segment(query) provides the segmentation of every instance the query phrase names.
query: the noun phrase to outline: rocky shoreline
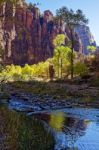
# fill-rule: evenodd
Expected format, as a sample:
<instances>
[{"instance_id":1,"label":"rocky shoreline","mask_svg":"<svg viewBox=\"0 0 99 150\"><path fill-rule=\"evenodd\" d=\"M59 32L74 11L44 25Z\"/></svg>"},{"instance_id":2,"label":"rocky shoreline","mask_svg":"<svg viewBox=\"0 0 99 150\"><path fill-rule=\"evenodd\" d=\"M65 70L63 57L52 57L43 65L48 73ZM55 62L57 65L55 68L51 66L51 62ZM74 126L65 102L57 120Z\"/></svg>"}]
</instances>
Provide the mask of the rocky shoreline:
<instances>
[{"instance_id":1,"label":"rocky shoreline","mask_svg":"<svg viewBox=\"0 0 99 150\"><path fill-rule=\"evenodd\" d=\"M5 92L0 93L0 102L5 103L12 109L16 110L17 111L31 113L31 112L35 113L36 112L40 112L44 111L60 109L67 108L83 107L86 108L99 108L99 88L97 87L91 87L86 84L82 85L72 85L68 84L52 83L40 83L35 82L27 83L17 82L19 83L11 83L6 85Z\"/></svg>"},{"instance_id":2,"label":"rocky shoreline","mask_svg":"<svg viewBox=\"0 0 99 150\"><path fill-rule=\"evenodd\" d=\"M87 102L82 101L78 98L77 100L77 98L71 99L60 99L62 100L55 99L52 97L48 95L43 96L34 94L18 93L12 93L10 97L7 99L0 100L3 103L7 104L9 108L20 112L33 113L41 112L52 110L67 108L83 107L88 108L99 108L99 102L98 100L93 102Z\"/></svg>"}]
</instances>

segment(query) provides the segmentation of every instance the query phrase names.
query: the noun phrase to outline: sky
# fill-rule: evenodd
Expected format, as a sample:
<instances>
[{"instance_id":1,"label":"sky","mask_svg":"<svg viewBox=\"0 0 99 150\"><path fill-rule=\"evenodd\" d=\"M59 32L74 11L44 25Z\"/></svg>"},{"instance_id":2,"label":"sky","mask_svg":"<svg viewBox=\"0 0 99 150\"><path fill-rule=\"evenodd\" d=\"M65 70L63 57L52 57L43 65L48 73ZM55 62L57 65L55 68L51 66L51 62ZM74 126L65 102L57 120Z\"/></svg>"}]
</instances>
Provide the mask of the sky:
<instances>
[{"instance_id":1,"label":"sky","mask_svg":"<svg viewBox=\"0 0 99 150\"><path fill-rule=\"evenodd\" d=\"M35 3L39 2L41 4L38 6L40 9L42 13L44 10L48 10L48 9L52 11L55 15L56 10L62 7L63 6L67 6L68 8L72 8L74 10L81 9L86 16L89 20L89 24L88 24L93 35L95 40L96 40L97 45L99 45L99 0L27 0L25 1Z\"/></svg>"}]
</instances>

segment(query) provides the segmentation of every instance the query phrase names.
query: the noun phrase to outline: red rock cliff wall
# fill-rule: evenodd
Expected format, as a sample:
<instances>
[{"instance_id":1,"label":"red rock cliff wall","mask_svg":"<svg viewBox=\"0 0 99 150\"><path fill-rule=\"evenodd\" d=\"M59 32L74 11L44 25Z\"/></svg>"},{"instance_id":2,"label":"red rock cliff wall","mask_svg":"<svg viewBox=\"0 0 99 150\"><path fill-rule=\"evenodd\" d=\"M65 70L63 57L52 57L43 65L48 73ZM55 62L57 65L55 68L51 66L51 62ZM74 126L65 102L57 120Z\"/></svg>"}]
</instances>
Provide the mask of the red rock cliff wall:
<instances>
[{"instance_id":1,"label":"red rock cliff wall","mask_svg":"<svg viewBox=\"0 0 99 150\"><path fill-rule=\"evenodd\" d=\"M1 21L0 19L0 34L1 32L0 39L2 47L5 49L5 56L4 58L5 62L10 64L12 63L20 65L24 65L25 63L32 64L40 62L38 61L43 61L50 57L52 57L54 48L53 45L53 40L57 34L62 34L60 33L67 34L69 37L69 31L64 25L64 23L60 22L56 25L53 20L53 15L49 10L45 11L43 16L40 16L40 12L38 8L33 8L33 10L29 10L25 7L20 7L18 4L16 8L11 4L4 4L4 5L0 7L0 10L1 14L4 14ZM73 34L76 41L75 50L82 52L82 47L80 41L80 40L77 34Z\"/></svg>"}]
</instances>

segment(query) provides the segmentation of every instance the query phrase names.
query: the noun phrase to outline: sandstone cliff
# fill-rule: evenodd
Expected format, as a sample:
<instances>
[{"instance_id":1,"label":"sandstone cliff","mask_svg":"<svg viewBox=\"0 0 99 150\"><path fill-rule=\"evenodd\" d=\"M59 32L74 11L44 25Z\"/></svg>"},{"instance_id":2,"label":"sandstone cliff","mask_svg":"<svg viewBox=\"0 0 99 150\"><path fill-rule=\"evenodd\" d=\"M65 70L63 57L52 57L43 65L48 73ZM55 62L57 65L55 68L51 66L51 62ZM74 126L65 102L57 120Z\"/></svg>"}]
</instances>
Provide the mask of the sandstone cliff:
<instances>
[{"instance_id":1,"label":"sandstone cliff","mask_svg":"<svg viewBox=\"0 0 99 150\"><path fill-rule=\"evenodd\" d=\"M83 24L82 24L78 26L77 27L75 30L76 32L79 36L81 40L82 46L83 44L82 52L87 55L89 53L87 47L88 45L92 45L96 47L96 43L92 34L89 27Z\"/></svg>"},{"instance_id":2,"label":"sandstone cliff","mask_svg":"<svg viewBox=\"0 0 99 150\"><path fill-rule=\"evenodd\" d=\"M54 17L52 13L48 10L45 11L43 15L40 14L40 10L39 9L35 7L30 10L29 10L27 6L22 5L18 4L17 5L16 7L13 5L9 3L9 4L4 3L4 4L0 6L0 17L1 15L0 19L0 43L4 50L5 50L4 61L8 64L14 63L15 64L23 65L26 63L30 64L37 63L40 61L43 61L53 56L53 51L54 47L53 44L53 40L57 34L61 34L61 33L65 34L69 37L70 37L70 33L68 28L65 26L63 22L58 21L57 24L54 20ZM77 32L75 33L74 34L74 38L76 42L75 46L75 50L78 51L82 53L83 51L82 45L82 41L80 37L78 32Z\"/></svg>"}]
</instances>

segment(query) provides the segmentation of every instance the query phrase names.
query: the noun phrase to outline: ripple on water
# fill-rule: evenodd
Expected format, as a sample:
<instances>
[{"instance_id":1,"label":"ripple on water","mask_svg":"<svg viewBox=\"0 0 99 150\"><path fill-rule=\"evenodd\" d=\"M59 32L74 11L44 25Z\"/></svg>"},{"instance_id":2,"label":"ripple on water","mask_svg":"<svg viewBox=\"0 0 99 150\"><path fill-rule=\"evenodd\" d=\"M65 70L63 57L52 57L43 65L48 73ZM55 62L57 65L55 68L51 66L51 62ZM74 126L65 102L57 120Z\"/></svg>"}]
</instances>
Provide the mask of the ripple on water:
<instances>
[{"instance_id":1,"label":"ripple on water","mask_svg":"<svg viewBox=\"0 0 99 150\"><path fill-rule=\"evenodd\" d=\"M56 142L55 146L55 150L60 150L64 149L73 150L99 150L99 110L97 109L76 108L75 108L68 108L70 109L66 109L49 112L45 114L42 114L35 117L42 119L41 120L45 120L52 130Z\"/></svg>"},{"instance_id":2,"label":"ripple on water","mask_svg":"<svg viewBox=\"0 0 99 150\"><path fill-rule=\"evenodd\" d=\"M53 145L55 142L54 149L55 150L99 150L99 109L83 108L65 108L67 109L63 109L54 111L49 111L45 113L44 112L37 114L35 114L29 117L30 120L27 120L27 119L23 117L23 121L18 115L12 113L8 113L8 109L6 114L5 111L1 112L2 115L4 112L5 121L7 120L6 124L4 125L8 124L9 129L13 128L13 133L20 135L19 137L23 136L22 137L21 141L20 139L20 144L22 144L23 137L24 133L23 131L26 130L26 134L30 133L29 134L28 137L24 135L24 140L28 142L25 144L29 143L29 140L31 140L31 143L36 146L36 148L37 148L37 144L35 145L35 142L37 142L37 139L42 139L40 144L41 150L53 150ZM34 105L31 105L27 102L23 103L18 101L13 101L15 102L10 103L9 108L13 109L16 108L22 110L22 108L26 109L34 109ZM33 137L34 141L34 143L33 144L31 138L32 136L32 126L35 134L36 132L36 137ZM45 142L46 140L49 148L50 146L50 149L46 149L46 146L44 146ZM33 118L37 119L38 121L35 125L35 121ZM13 126L17 125L17 128L16 128ZM49 135L49 142L47 135ZM17 138L16 134L14 138ZM16 123L14 122L19 123L19 124L14 124ZM10 133L11 130L9 130L9 135ZM38 150L39 149L34 149L34 150ZM1 118L2 120L2 116L1 114ZM10 140L11 144L14 144L11 142ZM17 129L19 130L16 132ZM33 120L33 122L30 121ZM10 118L13 117L12 119ZM11 128L10 126L11 123ZM30 126L31 123L31 128ZM49 145L52 144L51 146Z\"/></svg>"}]
</instances>

